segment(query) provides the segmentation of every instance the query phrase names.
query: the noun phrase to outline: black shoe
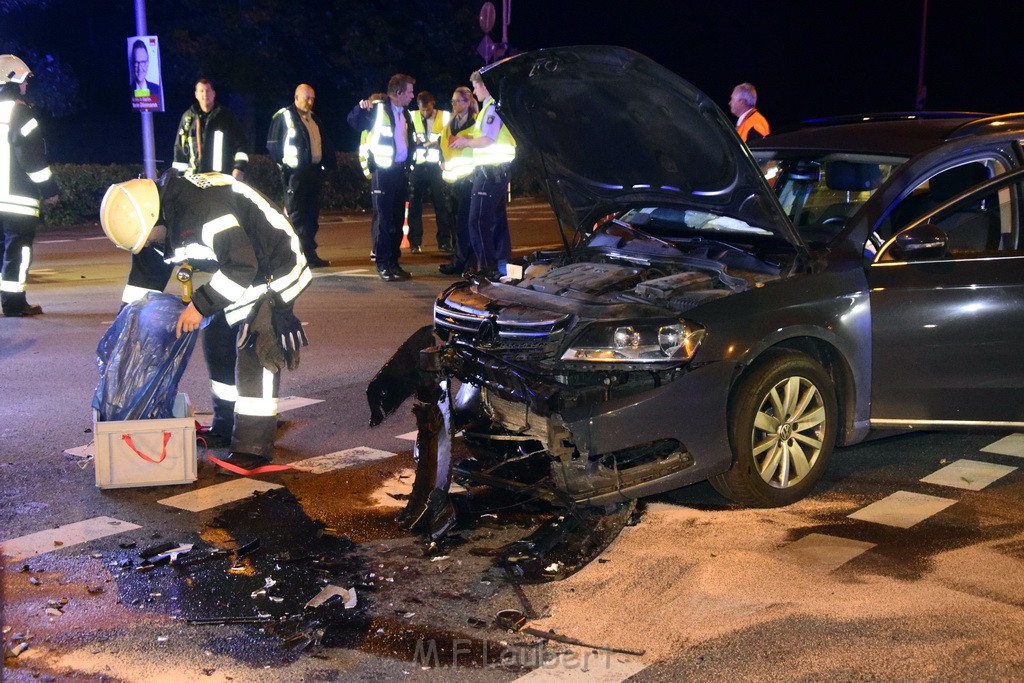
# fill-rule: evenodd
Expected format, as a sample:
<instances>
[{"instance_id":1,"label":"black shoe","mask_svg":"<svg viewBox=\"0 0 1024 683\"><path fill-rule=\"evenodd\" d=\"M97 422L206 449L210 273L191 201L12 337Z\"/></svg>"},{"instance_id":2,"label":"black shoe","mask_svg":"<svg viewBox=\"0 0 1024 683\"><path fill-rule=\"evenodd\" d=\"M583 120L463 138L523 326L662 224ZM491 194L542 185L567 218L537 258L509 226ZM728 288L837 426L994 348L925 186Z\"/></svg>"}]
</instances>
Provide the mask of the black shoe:
<instances>
[{"instance_id":1,"label":"black shoe","mask_svg":"<svg viewBox=\"0 0 1024 683\"><path fill-rule=\"evenodd\" d=\"M393 282L398 281L402 278L391 270L386 269L378 271L379 277L384 281L389 282Z\"/></svg>"},{"instance_id":2,"label":"black shoe","mask_svg":"<svg viewBox=\"0 0 1024 683\"><path fill-rule=\"evenodd\" d=\"M458 275L462 273L464 267L451 263L443 264L438 267L438 271L442 274L447 275Z\"/></svg>"},{"instance_id":3,"label":"black shoe","mask_svg":"<svg viewBox=\"0 0 1024 683\"><path fill-rule=\"evenodd\" d=\"M211 449L226 448L231 445L231 439L229 435L227 436L205 430L196 432L197 442L201 440L205 442L206 447Z\"/></svg>"},{"instance_id":4,"label":"black shoe","mask_svg":"<svg viewBox=\"0 0 1024 683\"><path fill-rule=\"evenodd\" d=\"M407 280L412 278L411 274L399 266L395 266L392 270L393 273L403 280Z\"/></svg>"},{"instance_id":5,"label":"black shoe","mask_svg":"<svg viewBox=\"0 0 1024 683\"><path fill-rule=\"evenodd\" d=\"M22 317L39 315L43 313L41 306L36 305L24 304L26 305L14 308L3 308L3 312L6 317Z\"/></svg>"},{"instance_id":6,"label":"black shoe","mask_svg":"<svg viewBox=\"0 0 1024 683\"><path fill-rule=\"evenodd\" d=\"M370 254L370 260L374 262L376 261L376 255L374 251L371 251Z\"/></svg>"},{"instance_id":7,"label":"black shoe","mask_svg":"<svg viewBox=\"0 0 1024 683\"><path fill-rule=\"evenodd\" d=\"M455 252L454 248L451 244L447 243L442 243L438 245L439 251L450 254Z\"/></svg>"},{"instance_id":8,"label":"black shoe","mask_svg":"<svg viewBox=\"0 0 1024 683\"><path fill-rule=\"evenodd\" d=\"M323 268L332 266L331 261L323 259L316 255L307 258L307 263L310 268Z\"/></svg>"},{"instance_id":9,"label":"black shoe","mask_svg":"<svg viewBox=\"0 0 1024 683\"><path fill-rule=\"evenodd\" d=\"M421 253L422 250L420 245L415 245L410 247L410 252L413 253Z\"/></svg>"},{"instance_id":10,"label":"black shoe","mask_svg":"<svg viewBox=\"0 0 1024 683\"><path fill-rule=\"evenodd\" d=\"M253 469L265 465L270 464L271 460L269 456L260 455L242 452L231 452L226 456L225 460L230 463L244 469Z\"/></svg>"}]
</instances>

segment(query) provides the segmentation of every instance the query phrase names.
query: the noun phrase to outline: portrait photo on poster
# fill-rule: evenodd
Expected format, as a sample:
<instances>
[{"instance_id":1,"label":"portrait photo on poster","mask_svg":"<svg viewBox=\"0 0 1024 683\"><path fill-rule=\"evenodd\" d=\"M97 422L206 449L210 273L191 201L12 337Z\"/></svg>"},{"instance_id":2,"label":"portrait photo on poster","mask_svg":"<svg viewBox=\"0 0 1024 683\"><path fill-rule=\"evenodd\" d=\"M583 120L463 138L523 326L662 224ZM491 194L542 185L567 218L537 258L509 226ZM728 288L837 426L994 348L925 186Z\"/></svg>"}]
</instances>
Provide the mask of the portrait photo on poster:
<instances>
[{"instance_id":1,"label":"portrait photo on poster","mask_svg":"<svg viewBox=\"0 0 1024 683\"><path fill-rule=\"evenodd\" d=\"M127 48L132 109L139 111L164 111L161 87L161 76L159 56L159 45L157 36L135 36L127 38Z\"/></svg>"}]
</instances>

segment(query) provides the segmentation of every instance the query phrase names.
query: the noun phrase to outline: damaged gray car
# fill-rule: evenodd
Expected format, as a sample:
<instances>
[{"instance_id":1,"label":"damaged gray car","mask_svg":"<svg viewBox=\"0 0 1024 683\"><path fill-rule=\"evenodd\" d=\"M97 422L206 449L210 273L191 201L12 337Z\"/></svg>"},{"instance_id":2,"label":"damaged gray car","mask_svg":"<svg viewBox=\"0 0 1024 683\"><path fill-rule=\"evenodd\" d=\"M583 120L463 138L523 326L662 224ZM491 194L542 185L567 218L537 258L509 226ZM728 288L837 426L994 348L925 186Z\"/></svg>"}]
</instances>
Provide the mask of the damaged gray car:
<instances>
[{"instance_id":1,"label":"damaged gray car","mask_svg":"<svg viewBox=\"0 0 1024 683\"><path fill-rule=\"evenodd\" d=\"M453 475L466 482L530 492L562 504L606 506L708 480L722 495L748 506L781 506L804 498L819 480L833 447L866 439L874 417L899 419L900 404L875 396L893 415L872 415L872 393L895 383L872 381L872 278L899 279L948 255L947 237L932 218L958 201L953 199L904 230L893 229L868 252L864 247L877 237L868 223L853 221L835 228L829 245L807 246L746 147L713 101L676 75L635 52L619 48L590 46L541 50L508 59L482 72L518 145L518 161L541 170L566 248L526 258L517 277L461 281L440 294L434 306L434 325L415 333L368 388L372 424L377 424L416 391L418 479L403 521L412 526L427 518L432 535L450 523L445 491ZM888 353L902 354L898 309L926 327L958 314L935 308L917 314L913 295L901 301L879 297ZM964 407L937 400L930 406L904 404L914 417L903 426L955 424ZM1001 394L973 391L973 412L1004 402ZM461 430L467 455L451 463L451 434ZM908 382L942 372L938 367L908 368ZM1018 359L1001 370L1015 383L1024 372ZM1020 330L1020 320L990 320L985 324ZM989 194L1019 200L1016 185ZM1019 425L1024 414L1019 397L1012 411ZM941 273L923 286L943 288ZM904 160L887 159L886 173Z\"/></svg>"}]
</instances>

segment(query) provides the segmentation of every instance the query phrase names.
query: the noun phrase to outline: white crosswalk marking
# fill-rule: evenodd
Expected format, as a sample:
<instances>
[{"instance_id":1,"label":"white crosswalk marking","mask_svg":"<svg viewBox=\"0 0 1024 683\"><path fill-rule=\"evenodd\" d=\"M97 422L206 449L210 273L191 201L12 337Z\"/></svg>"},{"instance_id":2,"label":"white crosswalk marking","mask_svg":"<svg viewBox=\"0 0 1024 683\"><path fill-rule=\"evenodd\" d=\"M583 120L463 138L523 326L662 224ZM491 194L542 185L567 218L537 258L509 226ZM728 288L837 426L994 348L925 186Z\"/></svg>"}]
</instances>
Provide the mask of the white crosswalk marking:
<instances>
[{"instance_id":1,"label":"white crosswalk marking","mask_svg":"<svg viewBox=\"0 0 1024 683\"><path fill-rule=\"evenodd\" d=\"M865 542L823 534L812 533L780 549L777 554L787 560L799 565L804 568L824 572L830 572L874 547L873 543Z\"/></svg>"},{"instance_id":2,"label":"white crosswalk marking","mask_svg":"<svg viewBox=\"0 0 1024 683\"><path fill-rule=\"evenodd\" d=\"M313 399L295 396L279 397L278 404L278 413L279 413L323 402L323 399Z\"/></svg>"},{"instance_id":3,"label":"white crosswalk marking","mask_svg":"<svg viewBox=\"0 0 1024 683\"><path fill-rule=\"evenodd\" d=\"M994 453L1004 455L1019 457L1024 457L1024 433L1016 433L1005 437L981 449L982 452Z\"/></svg>"},{"instance_id":4,"label":"white crosswalk marking","mask_svg":"<svg viewBox=\"0 0 1024 683\"><path fill-rule=\"evenodd\" d=\"M965 459L960 459L921 479L921 482L975 491L981 490L998 479L1014 471L1016 467L1007 466Z\"/></svg>"},{"instance_id":5,"label":"white crosswalk marking","mask_svg":"<svg viewBox=\"0 0 1024 683\"><path fill-rule=\"evenodd\" d=\"M86 542L140 528L139 525L104 516L100 516L55 528L49 529L6 541L0 544L0 553L10 557L12 561L22 560L59 549L78 545Z\"/></svg>"},{"instance_id":6,"label":"white crosswalk marking","mask_svg":"<svg viewBox=\"0 0 1024 683\"><path fill-rule=\"evenodd\" d=\"M295 466L310 470L310 474L321 474L340 469L355 467L367 463L388 458L395 457L395 453L364 447L356 447L291 463Z\"/></svg>"},{"instance_id":7,"label":"white crosswalk marking","mask_svg":"<svg viewBox=\"0 0 1024 683\"><path fill-rule=\"evenodd\" d=\"M902 528L909 528L935 514L958 502L950 499L904 491L898 491L883 499L871 504L849 515L848 518Z\"/></svg>"},{"instance_id":8,"label":"white crosswalk marking","mask_svg":"<svg viewBox=\"0 0 1024 683\"><path fill-rule=\"evenodd\" d=\"M198 512L246 498L256 493L283 487L279 484L276 484L246 477L206 487L193 491L158 500L157 503L193 512Z\"/></svg>"}]
</instances>

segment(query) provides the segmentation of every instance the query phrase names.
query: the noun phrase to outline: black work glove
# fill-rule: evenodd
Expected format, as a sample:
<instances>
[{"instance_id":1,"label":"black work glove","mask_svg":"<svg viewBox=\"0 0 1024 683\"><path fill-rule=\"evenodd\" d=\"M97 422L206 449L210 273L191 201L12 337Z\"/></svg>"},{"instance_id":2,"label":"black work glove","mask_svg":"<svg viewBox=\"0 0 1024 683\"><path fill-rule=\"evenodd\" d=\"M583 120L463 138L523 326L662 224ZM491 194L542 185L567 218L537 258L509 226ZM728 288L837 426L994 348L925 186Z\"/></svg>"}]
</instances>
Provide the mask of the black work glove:
<instances>
[{"instance_id":1,"label":"black work glove","mask_svg":"<svg viewBox=\"0 0 1024 683\"><path fill-rule=\"evenodd\" d=\"M253 348L262 366L271 372L279 372L282 367L288 366L288 361L279 344L273 325L273 301L265 297L257 301L238 333L237 344L238 349Z\"/></svg>"},{"instance_id":2,"label":"black work glove","mask_svg":"<svg viewBox=\"0 0 1024 683\"><path fill-rule=\"evenodd\" d=\"M294 370L299 366L300 358L300 347L309 345L308 339L302 327L301 321L295 316L291 306L278 302L273 309L273 324L279 345L284 354L288 370Z\"/></svg>"}]
</instances>

